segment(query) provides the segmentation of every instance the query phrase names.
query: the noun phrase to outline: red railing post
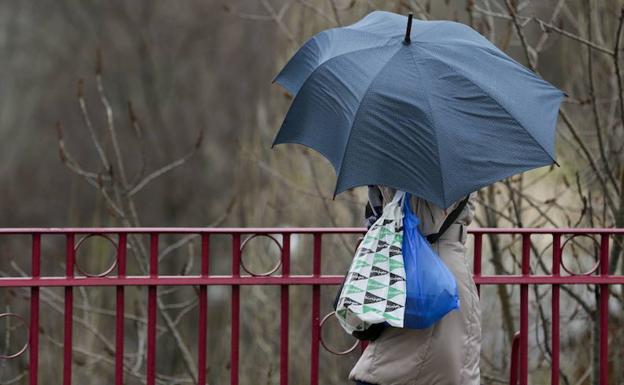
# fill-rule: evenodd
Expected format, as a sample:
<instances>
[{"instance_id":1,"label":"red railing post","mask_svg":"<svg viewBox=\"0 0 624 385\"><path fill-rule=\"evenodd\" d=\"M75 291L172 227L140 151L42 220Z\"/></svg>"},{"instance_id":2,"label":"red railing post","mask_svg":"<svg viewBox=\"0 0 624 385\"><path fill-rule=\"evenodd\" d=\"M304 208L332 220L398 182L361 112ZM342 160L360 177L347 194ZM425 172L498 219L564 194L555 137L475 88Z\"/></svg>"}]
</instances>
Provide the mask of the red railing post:
<instances>
[{"instance_id":1,"label":"red railing post","mask_svg":"<svg viewBox=\"0 0 624 385\"><path fill-rule=\"evenodd\" d=\"M319 360L320 338L320 285L317 284L312 286L312 305L311 328L311 351L310 374L311 378L310 383L312 385L319 385ZM322 237L322 233L315 233L313 240L313 262L312 266L313 273L313 277L319 277L321 273Z\"/></svg>"},{"instance_id":2,"label":"red railing post","mask_svg":"<svg viewBox=\"0 0 624 385\"><path fill-rule=\"evenodd\" d=\"M230 370L230 385L238 385L239 381L239 343L240 321L240 286L236 284L232 284L231 311L231 347ZM234 233L232 239L232 278L240 278L241 239L240 238L240 233Z\"/></svg>"},{"instance_id":3,"label":"red railing post","mask_svg":"<svg viewBox=\"0 0 624 385\"><path fill-rule=\"evenodd\" d=\"M474 232L474 244L473 267L473 275L477 280L481 277L482 267L482 248L483 234L478 232ZM476 283L477 290L480 297L480 284Z\"/></svg>"},{"instance_id":4,"label":"red railing post","mask_svg":"<svg viewBox=\"0 0 624 385\"><path fill-rule=\"evenodd\" d=\"M39 320L39 311L40 291L39 287L31 287L29 334L29 385L38 385L38 376ZM41 242L41 235L35 232L32 236L31 269L31 274L33 279L40 278Z\"/></svg>"},{"instance_id":5,"label":"red railing post","mask_svg":"<svg viewBox=\"0 0 624 385\"><path fill-rule=\"evenodd\" d=\"M155 385L156 373L156 334L157 312L157 286L152 284L148 288L148 302L147 349L146 370L147 368L146 381L146 385ZM154 279L158 277L158 246L159 238L158 233L151 233L150 236L149 274L150 278Z\"/></svg>"},{"instance_id":6,"label":"red railing post","mask_svg":"<svg viewBox=\"0 0 624 385\"><path fill-rule=\"evenodd\" d=\"M201 285L199 289L199 310L198 333L198 385L206 385L207 353L207 285ZM206 233L201 233L201 278L207 278L209 273L209 262L210 236Z\"/></svg>"},{"instance_id":7,"label":"red railing post","mask_svg":"<svg viewBox=\"0 0 624 385\"><path fill-rule=\"evenodd\" d=\"M519 365L518 366L519 359L519 345L520 333L516 332L513 337L512 342L511 355L509 381L509 385L518 385L518 381Z\"/></svg>"},{"instance_id":8,"label":"red railing post","mask_svg":"<svg viewBox=\"0 0 624 385\"><path fill-rule=\"evenodd\" d=\"M64 341L63 364L63 385L71 385L72 368L73 320L73 286L65 286L64 311ZM75 257L74 238L74 233L66 233L66 279L70 280L74 278Z\"/></svg>"},{"instance_id":9,"label":"red railing post","mask_svg":"<svg viewBox=\"0 0 624 385\"><path fill-rule=\"evenodd\" d=\"M551 371L551 385L559 385L560 353L560 284L552 284L551 316L552 320L551 341L552 356ZM560 277L561 252L561 234L553 234L553 246L552 273L553 277Z\"/></svg>"},{"instance_id":10,"label":"red railing post","mask_svg":"<svg viewBox=\"0 0 624 385\"><path fill-rule=\"evenodd\" d=\"M609 298L609 284L600 284L599 311L599 321L600 323L599 327L600 333L599 337L600 345L600 354L599 381L600 385L608 385L608 332L609 310L608 306ZM607 277L609 274L609 234L601 234L600 251L600 277Z\"/></svg>"},{"instance_id":11,"label":"red railing post","mask_svg":"<svg viewBox=\"0 0 624 385\"><path fill-rule=\"evenodd\" d=\"M116 288L116 316L115 362L115 385L124 385L124 342L125 300L125 290L123 285L118 285ZM126 277L127 234L123 233L118 233L117 260L118 263L117 268L118 270L117 275L122 279Z\"/></svg>"},{"instance_id":12,"label":"red railing post","mask_svg":"<svg viewBox=\"0 0 624 385\"><path fill-rule=\"evenodd\" d=\"M284 283L281 287L281 292L280 299L281 303L280 318L280 385L288 385L288 373L289 327L289 285ZM282 262L282 276L288 278L290 275L290 233L283 233L281 260Z\"/></svg>"},{"instance_id":13,"label":"red railing post","mask_svg":"<svg viewBox=\"0 0 624 385\"><path fill-rule=\"evenodd\" d=\"M528 325L529 321L528 316L529 297L528 284L521 284L520 299L521 304L520 315L520 385L528 385ZM522 234L522 257L521 268L523 277L529 276L530 272L530 250L531 244L530 233Z\"/></svg>"}]
</instances>

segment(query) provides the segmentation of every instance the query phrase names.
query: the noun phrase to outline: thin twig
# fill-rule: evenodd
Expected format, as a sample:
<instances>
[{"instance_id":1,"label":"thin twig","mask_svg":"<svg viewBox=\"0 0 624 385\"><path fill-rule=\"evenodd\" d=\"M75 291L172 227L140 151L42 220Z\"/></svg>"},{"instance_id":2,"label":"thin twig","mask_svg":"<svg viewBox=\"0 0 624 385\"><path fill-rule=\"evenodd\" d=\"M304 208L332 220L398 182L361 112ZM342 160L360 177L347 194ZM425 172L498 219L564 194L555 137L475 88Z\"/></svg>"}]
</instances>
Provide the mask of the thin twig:
<instances>
[{"instance_id":1,"label":"thin twig","mask_svg":"<svg viewBox=\"0 0 624 385\"><path fill-rule=\"evenodd\" d=\"M63 138L62 129L59 121L56 125L57 135L57 139L59 150L59 155L61 160L65 166L78 175L88 179L88 181L96 182L98 179L102 178L106 179L107 177L101 175L94 172L87 171L82 169L78 163L68 151L66 148L65 143Z\"/></svg>"},{"instance_id":2,"label":"thin twig","mask_svg":"<svg viewBox=\"0 0 624 385\"><path fill-rule=\"evenodd\" d=\"M529 47L526 41L525 36L523 32L523 26L521 26L520 21L518 17L516 8L511 4L510 0L505 0L505 3L511 16L511 19L514 25L522 46L524 49L525 57L528 65L531 70L535 71L536 67L534 62L531 57Z\"/></svg>"},{"instance_id":3,"label":"thin twig","mask_svg":"<svg viewBox=\"0 0 624 385\"><path fill-rule=\"evenodd\" d=\"M537 22L540 27L547 31L554 31L564 36L577 41L606 54L613 55L614 53L613 51L581 37L564 30L556 26L539 19L535 17L531 18L536 22Z\"/></svg>"},{"instance_id":4,"label":"thin twig","mask_svg":"<svg viewBox=\"0 0 624 385\"><path fill-rule=\"evenodd\" d=\"M134 110L133 104L130 100L128 103L128 113L129 119L137 140L139 145L139 152L140 164L137 172L135 175L131 185L135 185L144 177L146 169L146 158L145 143L143 133L143 129L141 124Z\"/></svg>"},{"instance_id":5,"label":"thin twig","mask_svg":"<svg viewBox=\"0 0 624 385\"><path fill-rule=\"evenodd\" d=\"M194 146L191 150L189 150L185 155L178 159L156 170L148 175L139 182L133 187L128 191L128 196L131 197L144 188L147 184L180 166L184 165L198 150L201 146L203 135L201 130Z\"/></svg>"},{"instance_id":6,"label":"thin twig","mask_svg":"<svg viewBox=\"0 0 624 385\"><path fill-rule=\"evenodd\" d=\"M618 88L618 95L620 107L620 116L621 124L624 124L624 103L623 84L620 65L619 60L619 54L622 30L624 23L624 7L620 13L616 35L616 38L613 53L613 60L615 68L617 80Z\"/></svg>"},{"instance_id":7,"label":"thin twig","mask_svg":"<svg viewBox=\"0 0 624 385\"><path fill-rule=\"evenodd\" d=\"M571 120L565 112L561 109L559 113L569 130L572 134L576 143L580 148L583 154L590 164L591 168L595 173L595 175L603 186L607 185L605 180L593 157L586 146L584 142L580 137L575 126ZM613 212L617 212L617 208L615 204L611 195L605 187L606 192L605 197L607 201L608 205Z\"/></svg>"},{"instance_id":8,"label":"thin twig","mask_svg":"<svg viewBox=\"0 0 624 385\"><path fill-rule=\"evenodd\" d=\"M341 26L342 24L339 15L338 10L336 5L335 0L328 0L330 4L333 14L334 18L334 22L337 26Z\"/></svg>"},{"instance_id":9,"label":"thin twig","mask_svg":"<svg viewBox=\"0 0 624 385\"><path fill-rule=\"evenodd\" d=\"M543 49L550 35L547 30L542 29L542 34L535 47L535 51L539 54ZM559 15L561 11L564 7L566 0L559 0L552 13L548 24L555 25L553 24ZM589 39L591 42L591 37Z\"/></svg>"},{"instance_id":10,"label":"thin twig","mask_svg":"<svg viewBox=\"0 0 624 385\"><path fill-rule=\"evenodd\" d=\"M600 156L608 178L615 190L616 194L620 194L620 190L611 169L605 153L605 147L603 142L601 120L598 112L595 94L596 95L593 68L593 52L588 48L588 66L589 88L589 93L597 138L598 140ZM593 27L592 24L592 13L591 0L587 0L588 18L588 35L591 40ZM621 83L618 71L618 59L616 54L614 58L616 69L616 73L618 77L618 83L620 87L620 103L622 103L621 92ZM619 41L616 40L614 52L617 53L618 49ZM621 23L622 17L620 17L620 29L622 24ZM609 192L605 191L602 193L606 194Z\"/></svg>"},{"instance_id":11,"label":"thin twig","mask_svg":"<svg viewBox=\"0 0 624 385\"><path fill-rule=\"evenodd\" d=\"M329 14L315 4L305 0L298 0L300 4L309 9L313 11L318 15L322 17L327 21L331 23L335 21Z\"/></svg>"},{"instance_id":12,"label":"thin twig","mask_svg":"<svg viewBox=\"0 0 624 385\"><path fill-rule=\"evenodd\" d=\"M532 20L538 24L543 30L556 32L566 37L584 44L590 47L606 54L613 55L613 51L610 49L588 40L578 35L569 32L536 17L529 17L518 15L515 16L518 21L518 25ZM508 14L494 12L475 6L474 10L485 15L506 20L513 21L513 17Z\"/></svg>"},{"instance_id":13,"label":"thin twig","mask_svg":"<svg viewBox=\"0 0 624 385\"><path fill-rule=\"evenodd\" d=\"M290 29L286 24L283 19L292 1L287 2L278 13L268 0L259 0L260 2L273 18L274 21L290 41L294 44L298 43L294 35Z\"/></svg>"},{"instance_id":14,"label":"thin twig","mask_svg":"<svg viewBox=\"0 0 624 385\"><path fill-rule=\"evenodd\" d=\"M101 101L105 109L107 120L107 126L111 140L111 141L117 162L118 173L120 174L122 185L125 189L127 186L127 182L124 164L116 133L112 108L106 96L102 80L102 63L101 52L98 48L97 52L96 73L96 81L98 93Z\"/></svg>"},{"instance_id":15,"label":"thin twig","mask_svg":"<svg viewBox=\"0 0 624 385\"><path fill-rule=\"evenodd\" d=\"M89 115L84 96L84 82L81 78L78 82L78 100L81 112L86 126L90 134L93 143L99 156L105 170L110 170L110 164L106 155L95 132L94 128Z\"/></svg>"}]
</instances>

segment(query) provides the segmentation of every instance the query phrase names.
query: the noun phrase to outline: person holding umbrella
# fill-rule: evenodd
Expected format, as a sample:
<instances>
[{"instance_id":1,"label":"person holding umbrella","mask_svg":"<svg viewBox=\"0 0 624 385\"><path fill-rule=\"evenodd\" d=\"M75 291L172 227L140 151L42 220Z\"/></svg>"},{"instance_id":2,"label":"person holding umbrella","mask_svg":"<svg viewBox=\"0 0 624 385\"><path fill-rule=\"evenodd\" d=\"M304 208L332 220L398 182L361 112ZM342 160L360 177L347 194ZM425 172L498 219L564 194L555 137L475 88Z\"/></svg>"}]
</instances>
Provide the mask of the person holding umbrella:
<instances>
[{"instance_id":1,"label":"person holding umbrella","mask_svg":"<svg viewBox=\"0 0 624 385\"><path fill-rule=\"evenodd\" d=\"M460 209L451 223L432 244L433 249L441 258L456 279L461 305L459 311L453 311L446 315L432 327L426 329L386 328L377 339L369 343L370 348L366 349L351 372L349 378L356 381L356 385L401 384L480 384L479 360L481 332L479 296L473 280L466 254L467 227L474 217L476 192L472 192L463 206L459 200L445 210L421 198L412 197L410 204L412 210L420 220L420 231L430 237L439 234L441 226L453 211ZM380 196L379 204L382 208L385 203L391 201L396 190L383 186L369 186L369 196Z\"/></svg>"},{"instance_id":2,"label":"person holding umbrella","mask_svg":"<svg viewBox=\"0 0 624 385\"><path fill-rule=\"evenodd\" d=\"M391 385L479 385L480 317L478 297L465 256L466 227L474 215L475 191L514 174L555 163L555 131L559 107L564 94L529 70L509 57L469 26L449 21L421 21L393 13L375 11L353 25L321 31L302 46L274 79L295 97L273 144L298 143L316 150L330 161L337 174L335 194L359 186L380 186L384 203L391 200L396 189L412 194L411 208L420 220L420 231L426 235L438 233L449 211L466 201L454 222L432 246L454 275L459 287L460 309L449 313L427 329L388 328L368 346L348 377L362 384Z\"/></svg>"}]
</instances>

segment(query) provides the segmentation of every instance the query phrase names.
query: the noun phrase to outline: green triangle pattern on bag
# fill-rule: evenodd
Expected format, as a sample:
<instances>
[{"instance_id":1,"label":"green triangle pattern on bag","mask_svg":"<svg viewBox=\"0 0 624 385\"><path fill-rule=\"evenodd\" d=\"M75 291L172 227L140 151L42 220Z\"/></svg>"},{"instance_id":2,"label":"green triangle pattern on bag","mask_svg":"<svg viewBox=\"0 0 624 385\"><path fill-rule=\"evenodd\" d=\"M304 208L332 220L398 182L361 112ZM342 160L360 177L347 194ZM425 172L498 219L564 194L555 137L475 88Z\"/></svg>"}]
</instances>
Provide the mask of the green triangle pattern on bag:
<instances>
[{"instance_id":1,"label":"green triangle pattern on bag","mask_svg":"<svg viewBox=\"0 0 624 385\"><path fill-rule=\"evenodd\" d=\"M389 260L389 267L391 271L399 269L404 269L404 265L403 262L398 260L394 258L393 258Z\"/></svg>"},{"instance_id":2,"label":"green triangle pattern on bag","mask_svg":"<svg viewBox=\"0 0 624 385\"><path fill-rule=\"evenodd\" d=\"M375 253L374 255L373 264L379 264L388 261L389 257L387 254L379 253ZM358 261L359 264L362 261Z\"/></svg>"},{"instance_id":3,"label":"green triangle pattern on bag","mask_svg":"<svg viewBox=\"0 0 624 385\"><path fill-rule=\"evenodd\" d=\"M371 306L364 305L363 307L363 311L366 313L372 313L381 314L384 312Z\"/></svg>"},{"instance_id":4,"label":"green triangle pattern on bag","mask_svg":"<svg viewBox=\"0 0 624 385\"><path fill-rule=\"evenodd\" d=\"M389 287L387 297L389 299L395 298L393 297L400 295L405 294L405 292L394 288L395 287Z\"/></svg>"},{"instance_id":5,"label":"green triangle pattern on bag","mask_svg":"<svg viewBox=\"0 0 624 385\"><path fill-rule=\"evenodd\" d=\"M385 238L389 236L395 237L395 232L390 230L386 225L385 227L381 227L379 234L380 239L381 238Z\"/></svg>"},{"instance_id":6,"label":"green triangle pattern on bag","mask_svg":"<svg viewBox=\"0 0 624 385\"><path fill-rule=\"evenodd\" d=\"M401 252L403 235L402 230L402 211L401 206L404 193L399 191L391 202L384 207L383 214L373 225L365 235L357 249L341 292L339 298L335 314L343 328L349 333L358 330L364 330L371 325L385 322L395 327L403 327L403 320L406 292L405 271Z\"/></svg>"},{"instance_id":7,"label":"green triangle pattern on bag","mask_svg":"<svg viewBox=\"0 0 624 385\"><path fill-rule=\"evenodd\" d=\"M372 279L369 279L368 282L367 286L367 290L375 290L382 289L384 288L389 289L389 285L385 284L382 283Z\"/></svg>"},{"instance_id":8,"label":"green triangle pattern on bag","mask_svg":"<svg viewBox=\"0 0 624 385\"><path fill-rule=\"evenodd\" d=\"M350 285L349 285L347 289L346 294L354 294L363 292L366 290L361 289L356 286L352 284Z\"/></svg>"},{"instance_id":9,"label":"green triangle pattern on bag","mask_svg":"<svg viewBox=\"0 0 624 385\"><path fill-rule=\"evenodd\" d=\"M402 320L401 318L395 317L388 313L386 313L385 316L387 319L391 319L397 321Z\"/></svg>"},{"instance_id":10,"label":"green triangle pattern on bag","mask_svg":"<svg viewBox=\"0 0 624 385\"><path fill-rule=\"evenodd\" d=\"M356 263L357 264L353 267L360 269L358 268L364 268L372 265L366 261L362 260L358 260Z\"/></svg>"}]
</instances>

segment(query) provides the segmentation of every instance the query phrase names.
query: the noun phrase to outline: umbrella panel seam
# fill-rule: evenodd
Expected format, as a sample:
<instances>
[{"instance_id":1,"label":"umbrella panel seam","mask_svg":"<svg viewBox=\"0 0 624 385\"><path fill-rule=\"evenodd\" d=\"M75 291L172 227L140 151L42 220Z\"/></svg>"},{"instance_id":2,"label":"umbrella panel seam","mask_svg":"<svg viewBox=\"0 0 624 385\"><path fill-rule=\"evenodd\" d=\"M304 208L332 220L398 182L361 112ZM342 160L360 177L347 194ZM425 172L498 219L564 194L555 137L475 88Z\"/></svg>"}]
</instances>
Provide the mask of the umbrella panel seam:
<instances>
[{"instance_id":1,"label":"umbrella panel seam","mask_svg":"<svg viewBox=\"0 0 624 385\"><path fill-rule=\"evenodd\" d=\"M444 169L442 165L442 160L440 152L439 140L435 124L435 120L431 103L428 92L425 92L425 98L427 102L428 109L427 114L429 120L431 124L433 135L435 139L436 145L436 152L438 156L438 165L440 170ZM429 84L423 77L415 57L412 49L410 49L409 53L419 78L420 82L426 83L428 88ZM443 199L443 203L445 207L448 206L447 197L445 192L444 173L441 171L440 174L440 187Z\"/></svg>"},{"instance_id":2,"label":"umbrella panel seam","mask_svg":"<svg viewBox=\"0 0 624 385\"><path fill-rule=\"evenodd\" d=\"M337 177L336 186L334 190L334 198L337 194L337 188L341 177L342 169L346 155L349 143L352 137L354 129L363 106L370 90L372 86L375 82L380 74L392 61L397 54L401 51L402 45L390 56L388 60L372 78L371 81L364 92L353 118L343 153L339 169L337 173Z\"/></svg>"}]
</instances>

